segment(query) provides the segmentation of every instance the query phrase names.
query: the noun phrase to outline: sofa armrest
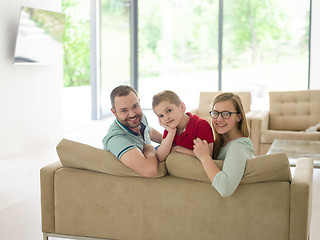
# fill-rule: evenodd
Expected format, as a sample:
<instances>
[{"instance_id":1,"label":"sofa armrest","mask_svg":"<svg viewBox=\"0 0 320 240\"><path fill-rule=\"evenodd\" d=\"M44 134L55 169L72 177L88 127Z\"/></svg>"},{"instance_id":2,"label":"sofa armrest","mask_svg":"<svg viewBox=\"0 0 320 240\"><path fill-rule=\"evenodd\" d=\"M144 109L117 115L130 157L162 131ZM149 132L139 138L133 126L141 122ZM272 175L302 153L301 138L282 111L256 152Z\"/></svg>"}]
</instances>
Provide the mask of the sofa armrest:
<instances>
[{"instance_id":1,"label":"sofa armrest","mask_svg":"<svg viewBox=\"0 0 320 240\"><path fill-rule=\"evenodd\" d=\"M293 180L291 184L291 195L290 218L290 240L307 240L309 236L311 215L312 201L312 193L313 171L313 160L310 158L299 158L297 162L294 175Z\"/></svg>"},{"instance_id":2,"label":"sofa armrest","mask_svg":"<svg viewBox=\"0 0 320 240\"><path fill-rule=\"evenodd\" d=\"M261 111L257 110L252 110L246 113L246 115L247 123L249 128L250 134L251 135L252 124L252 120L256 114L257 114Z\"/></svg>"},{"instance_id":3,"label":"sofa armrest","mask_svg":"<svg viewBox=\"0 0 320 240\"><path fill-rule=\"evenodd\" d=\"M246 113L246 118L250 120L257 114L261 112L258 110L252 110Z\"/></svg>"},{"instance_id":4,"label":"sofa armrest","mask_svg":"<svg viewBox=\"0 0 320 240\"><path fill-rule=\"evenodd\" d=\"M56 171L62 167L62 165L60 162L55 162L44 167L40 170L40 174L41 196L41 204L42 226L42 231L48 233L55 233L55 227L54 218L55 220L54 211L55 206L54 197L54 176Z\"/></svg>"},{"instance_id":5,"label":"sofa armrest","mask_svg":"<svg viewBox=\"0 0 320 240\"><path fill-rule=\"evenodd\" d=\"M256 152L256 155L259 155L260 153L261 133L267 130L269 126L269 111L259 111L250 118L251 126L251 135L250 137Z\"/></svg>"}]
</instances>

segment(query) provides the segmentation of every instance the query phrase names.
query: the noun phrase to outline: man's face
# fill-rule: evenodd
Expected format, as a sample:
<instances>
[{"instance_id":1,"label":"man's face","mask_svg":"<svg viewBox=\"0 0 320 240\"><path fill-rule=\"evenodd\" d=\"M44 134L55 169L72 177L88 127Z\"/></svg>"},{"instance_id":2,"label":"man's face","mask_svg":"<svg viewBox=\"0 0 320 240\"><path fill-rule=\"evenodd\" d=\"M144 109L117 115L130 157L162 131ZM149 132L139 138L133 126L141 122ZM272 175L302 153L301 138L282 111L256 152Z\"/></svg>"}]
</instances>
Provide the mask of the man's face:
<instances>
[{"instance_id":1,"label":"man's face","mask_svg":"<svg viewBox=\"0 0 320 240\"><path fill-rule=\"evenodd\" d=\"M142 117L142 110L140 106L140 101L138 97L132 92L131 92L126 96L116 96L114 100L115 109L111 109L111 110L120 123L124 126L130 129L134 129L140 126L140 124Z\"/></svg>"}]
</instances>

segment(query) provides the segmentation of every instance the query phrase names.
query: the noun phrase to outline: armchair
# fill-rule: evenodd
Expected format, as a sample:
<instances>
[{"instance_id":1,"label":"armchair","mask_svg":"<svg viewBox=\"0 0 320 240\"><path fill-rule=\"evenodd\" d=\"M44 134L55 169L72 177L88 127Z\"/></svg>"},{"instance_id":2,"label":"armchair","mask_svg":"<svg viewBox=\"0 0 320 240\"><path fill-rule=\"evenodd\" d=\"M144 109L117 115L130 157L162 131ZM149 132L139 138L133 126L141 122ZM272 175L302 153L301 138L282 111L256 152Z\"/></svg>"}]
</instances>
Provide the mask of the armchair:
<instances>
[{"instance_id":1,"label":"armchair","mask_svg":"<svg viewBox=\"0 0 320 240\"><path fill-rule=\"evenodd\" d=\"M269 111L261 111L255 114L251 121L251 138L257 155L262 155L266 153L275 139L309 140L320 140L320 132L307 132L306 129L316 124L320 123L320 90L306 90L302 91L293 91L269 92Z\"/></svg>"}]
</instances>

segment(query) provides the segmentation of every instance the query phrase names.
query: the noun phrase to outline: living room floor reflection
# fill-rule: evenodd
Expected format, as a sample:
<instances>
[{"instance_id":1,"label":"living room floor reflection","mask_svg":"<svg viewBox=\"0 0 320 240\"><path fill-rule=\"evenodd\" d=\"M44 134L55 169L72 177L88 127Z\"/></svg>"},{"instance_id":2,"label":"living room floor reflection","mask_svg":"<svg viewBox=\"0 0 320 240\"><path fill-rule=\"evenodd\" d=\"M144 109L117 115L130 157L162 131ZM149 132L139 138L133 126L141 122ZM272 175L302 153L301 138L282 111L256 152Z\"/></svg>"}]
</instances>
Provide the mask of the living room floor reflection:
<instances>
[{"instance_id":1,"label":"living room floor reflection","mask_svg":"<svg viewBox=\"0 0 320 240\"><path fill-rule=\"evenodd\" d=\"M0 240L22 240L26 239L35 240L42 240L40 201L40 193L39 172L42 167L48 164L59 160L55 150L56 145L53 144L31 152L13 156L0 160ZM93 121L79 128L67 133L64 138L84 143L100 148L102 147L101 140L103 138L114 118L110 117L99 121ZM319 226L320 218L320 169L314 169L313 184L313 199L311 223L311 233L310 240L320 240L320 230ZM149 125L158 124L156 119L150 116ZM50 240L57 240L61 238L50 238ZM294 167L291 171L294 172Z\"/></svg>"}]
</instances>

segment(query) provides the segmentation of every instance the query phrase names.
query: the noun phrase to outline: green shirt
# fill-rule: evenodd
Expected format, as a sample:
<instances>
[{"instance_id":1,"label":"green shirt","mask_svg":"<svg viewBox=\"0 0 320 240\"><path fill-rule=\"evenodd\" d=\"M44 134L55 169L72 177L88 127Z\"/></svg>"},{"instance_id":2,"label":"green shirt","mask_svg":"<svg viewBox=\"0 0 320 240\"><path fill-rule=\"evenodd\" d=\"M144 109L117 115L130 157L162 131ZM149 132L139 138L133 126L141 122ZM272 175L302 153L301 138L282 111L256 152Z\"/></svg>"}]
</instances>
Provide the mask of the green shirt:
<instances>
[{"instance_id":1,"label":"green shirt","mask_svg":"<svg viewBox=\"0 0 320 240\"><path fill-rule=\"evenodd\" d=\"M238 186L243 176L246 165L247 160L253 158L255 152L252 143L250 139L245 137L241 137L231 141L225 146L221 148L217 157L218 160L224 160L224 164L222 170L217 174L213 180L212 185L219 192L221 196L226 197L231 196Z\"/></svg>"},{"instance_id":2,"label":"green shirt","mask_svg":"<svg viewBox=\"0 0 320 240\"><path fill-rule=\"evenodd\" d=\"M150 128L146 118L143 114L142 120L140 126L141 135L129 129L124 126L116 119L110 126L109 130L107 134L102 141L104 149L109 151L115 155L119 160L123 154L128 151L134 148L138 148L142 152L145 144L151 144L150 135Z\"/></svg>"}]
</instances>

